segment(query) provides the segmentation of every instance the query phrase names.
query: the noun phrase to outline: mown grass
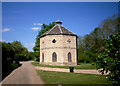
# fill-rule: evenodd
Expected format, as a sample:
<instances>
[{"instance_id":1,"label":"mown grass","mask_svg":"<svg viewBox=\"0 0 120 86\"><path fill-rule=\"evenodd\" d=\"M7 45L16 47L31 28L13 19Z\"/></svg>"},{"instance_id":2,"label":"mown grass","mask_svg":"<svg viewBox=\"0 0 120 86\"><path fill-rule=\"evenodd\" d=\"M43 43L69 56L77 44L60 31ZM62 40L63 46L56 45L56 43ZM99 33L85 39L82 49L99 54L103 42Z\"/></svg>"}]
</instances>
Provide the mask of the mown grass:
<instances>
[{"instance_id":1,"label":"mown grass","mask_svg":"<svg viewBox=\"0 0 120 86\"><path fill-rule=\"evenodd\" d=\"M90 84L95 86L97 83L97 85L102 84L102 86L104 85L108 85L108 86L112 83L109 81L109 83L106 79L106 76L105 75L101 75L89 74L84 74L70 73L57 72L45 71L40 70L36 70L37 72L43 80L45 83L46 84L81 84L80 86L82 86L82 84L86 84Z\"/></svg>"},{"instance_id":2,"label":"mown grass","mask_svg":"<svg viewBox=\"0 0 120 86\"><path fill-rule=\"evenodd\" d=\"M95 66L90 63L80 63L80 65L76 66L74 66L74 69L95 69ZM36 66L45 67L58 68L69 68L69 66L58 66L46 65L41 64L38 62L33 62L32 64Z\"/></svg>"}]
</instances>

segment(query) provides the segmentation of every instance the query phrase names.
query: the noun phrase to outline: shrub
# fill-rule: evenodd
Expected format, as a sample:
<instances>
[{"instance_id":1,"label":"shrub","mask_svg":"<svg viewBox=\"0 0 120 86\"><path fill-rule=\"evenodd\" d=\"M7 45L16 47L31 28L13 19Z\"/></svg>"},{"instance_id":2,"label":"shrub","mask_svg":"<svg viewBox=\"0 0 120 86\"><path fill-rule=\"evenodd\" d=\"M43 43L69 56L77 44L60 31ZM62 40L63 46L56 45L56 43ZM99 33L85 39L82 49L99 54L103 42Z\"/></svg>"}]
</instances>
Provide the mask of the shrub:
<instances>
[{"instance_id":1,"label":"shrub","mask_svg":"<svg viewBox=\"0 0 120 86\"><path fill-rule=\"evenodd\" d=\"M99 55L96 62L97 68L98 69L102 68L104 70L101 70L102 74L104 74L104 71L108 72L109 70L109 75L107 76L109 80L113 81L113 84L120 84L120 32L116 33L115 35L111 35L108 40L105 41L106 47L105 52L100 54Z\"/></svg>"}]
</instances>

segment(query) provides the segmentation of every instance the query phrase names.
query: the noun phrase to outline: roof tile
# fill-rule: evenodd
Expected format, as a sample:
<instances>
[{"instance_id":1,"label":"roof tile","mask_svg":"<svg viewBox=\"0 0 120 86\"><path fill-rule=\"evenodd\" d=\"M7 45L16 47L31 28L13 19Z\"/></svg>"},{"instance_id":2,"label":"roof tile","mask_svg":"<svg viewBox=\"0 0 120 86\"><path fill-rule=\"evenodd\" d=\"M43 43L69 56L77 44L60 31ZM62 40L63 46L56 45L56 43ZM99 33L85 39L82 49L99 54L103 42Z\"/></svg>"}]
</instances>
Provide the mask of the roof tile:
<instances>
[{"instance_id":1,"label":"roof tile","mask_svg":"<svg viewBox=\"0 0 120 86\"><path fill-rule=\"evenodd\" d=\"M48 35L71 35L75 36L77 35L73 33L61 25L57 25L57 23L55 26L45 33L40 37L42 37Z\"/></svg>"}]
</instances>

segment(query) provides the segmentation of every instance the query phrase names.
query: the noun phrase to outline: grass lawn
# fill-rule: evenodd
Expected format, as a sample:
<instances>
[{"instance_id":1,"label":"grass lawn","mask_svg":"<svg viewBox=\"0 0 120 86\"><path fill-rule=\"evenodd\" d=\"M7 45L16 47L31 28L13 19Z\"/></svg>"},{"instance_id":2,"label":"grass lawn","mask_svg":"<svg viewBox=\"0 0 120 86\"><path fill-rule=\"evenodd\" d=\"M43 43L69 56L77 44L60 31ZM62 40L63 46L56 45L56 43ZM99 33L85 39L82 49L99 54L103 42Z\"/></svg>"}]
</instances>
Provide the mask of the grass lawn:
<instances>
[{"instance_id":1,"label":"grass lawn","mask_svg":"<svg viewBox=\"0 0 120 86\"><path fill-rule=\"evenodd\" d=\"M80 65L76 66L74 66L74 69L95 69L95 66L90 63L80 63ZM59 68L69 68L69 66L57 66L47 65L39 64L39 62L33 62L32 64L36 66L46 67Z\"/></svg>"},{"instance_id":2,"label":"grass lawn","mask_svg":"<svg viewBox=\"0 0 120 86\"><path fill-rule=\"evenodd\" d=\"M98 85L98 86L103 86L104 85L105 86L105 85L109 86L111 84L110 80L109 82L107 82L106 77L105 75L97 75L93 74L95 75L91 74L84 74L70 73L57 72L45 71L40 70L36 70L37 72L43 80L45 83L46 84L91 84L91 86L93 85L96 86L97 83ZM101 85L98 84L103 84Z\"/></svg>"}]
</instances>

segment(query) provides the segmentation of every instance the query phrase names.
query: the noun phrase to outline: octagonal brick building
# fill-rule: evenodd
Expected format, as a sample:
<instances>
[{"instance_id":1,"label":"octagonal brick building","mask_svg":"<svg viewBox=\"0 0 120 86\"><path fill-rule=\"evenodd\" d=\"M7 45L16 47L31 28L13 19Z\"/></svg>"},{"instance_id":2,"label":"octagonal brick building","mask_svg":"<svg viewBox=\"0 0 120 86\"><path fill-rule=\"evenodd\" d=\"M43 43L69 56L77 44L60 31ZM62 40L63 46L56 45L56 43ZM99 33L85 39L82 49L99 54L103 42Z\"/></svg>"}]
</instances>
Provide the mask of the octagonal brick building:
<instances>
[{"instance_id":1,"label":"octagonal brick building","mask_svg":"<svg viewBox=\"0 0 120 86\"><path fill-rule=\"evenodd\" d=\"M56 25L48 31L41 36L40 39L40 64L53 65L77 65L77 35L70 31L64 27L63 28L62 23L59 19L57 22L56 20Z\"/></svg>"}]
</instances>

